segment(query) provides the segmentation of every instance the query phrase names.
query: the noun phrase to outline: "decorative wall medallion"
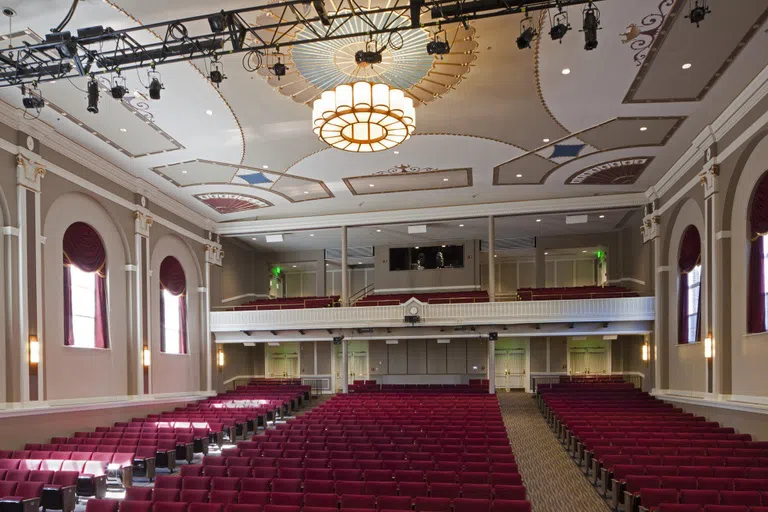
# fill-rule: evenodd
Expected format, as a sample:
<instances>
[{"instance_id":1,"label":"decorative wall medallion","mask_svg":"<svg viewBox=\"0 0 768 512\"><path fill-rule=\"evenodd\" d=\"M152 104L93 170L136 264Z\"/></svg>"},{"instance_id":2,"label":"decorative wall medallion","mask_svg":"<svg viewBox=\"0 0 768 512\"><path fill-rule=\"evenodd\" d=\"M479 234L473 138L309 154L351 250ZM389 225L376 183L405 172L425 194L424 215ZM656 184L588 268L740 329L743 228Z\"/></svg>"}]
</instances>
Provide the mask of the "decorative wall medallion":
<instances>
[{"instance_id":1,"label":"decorative wall medallion","mask_svg":"<svg viewBox=\"0 0 768 512\"><path fill-rule=\"evenodd\" d=\"M26 140L26 144L27 148L29 151L33 151L35 146L35 141L33 137L29 136L27 136Z\"/></svg>"},{"instance_id":2,"label":"decorative wall medallion","mask_svg":"<svg viewBox=\"0 0 768 512\"><path fill-rule=\"evenodd\" d=\"M263 172L240 168L232 181L233 184L253 185L258 185L271 184L274 180L263 173Z\"/></svg>"},{"instance_id":3,"label":"decorative wall medallion","mask_svg":"<svg viewBox=\"0 0 768 512\"><path fill-rule=\"evenodd\" d=\"M273 206L272 203L257 197L243 194L233 193L206 193L193 196L222 215L235 213Z\"/></svg>"},{"instance_id":4,"label":"decorative wall medallion","mask_svg":"<svg viewBox=\"0 0 768 512\"><path fill-rule=\"evenodd\" d=\"M581 151L585 148L586 144L556 144L552 149L552 153L549 158L551 159L564 158L574 158L578 157Z\"/></svg>"},{"instance_id":5,"label":"decorative wall medallion","mask_svg":"<svg viewBox=\"0 0 768 512\"><path fill-rule=\"evenodd\" d=\"M635 52L633 59L637 66L641 66L656 38L658 32L675 1L676 0L663 0L658 4L657 11L647 15L642 19L639 25L634 23L630 24L625 32L621 34L623 44L629 44L631 49Z\"/></svg>"},{"instance_id":6,"label":"decorative wall medallion","mask_svg":"<svg viewBox=\"0 0 768 512\"><path fill-rule=\"evenodd\" d=\"M428 167L422 168L405 164L400 164L386 170L378 171L372 174L377 175L400 174L406 174L424 172L435 171L435 168Z\"/></svg>"},{"instance_id":7,"label":"decorative wall medallion","mask_svg":"<svg viewBox=\"0 0 768 512\"><path fill-rule=\"evenodd\" d=\"M644 171L652 161L653 157L638 157L640 158L622 159L606 162L580 171L569 178L565 184L582 185L630 185L635 183L638 178Z\"/></svg>"}]
</instances>

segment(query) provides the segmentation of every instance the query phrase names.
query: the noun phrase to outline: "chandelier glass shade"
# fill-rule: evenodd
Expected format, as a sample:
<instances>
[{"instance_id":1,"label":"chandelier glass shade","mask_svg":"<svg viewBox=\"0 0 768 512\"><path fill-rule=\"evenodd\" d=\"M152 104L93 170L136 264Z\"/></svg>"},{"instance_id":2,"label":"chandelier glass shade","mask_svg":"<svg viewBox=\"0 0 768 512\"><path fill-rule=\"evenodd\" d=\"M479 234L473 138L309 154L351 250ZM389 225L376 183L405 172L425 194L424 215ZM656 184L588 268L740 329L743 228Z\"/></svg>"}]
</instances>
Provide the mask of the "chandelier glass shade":
<instances>
[{"instance_id":1,"label":"chandelier glass shade","mask_svg":"<svg viewBox=\"0 0 768 512\"><path fill-rule=\"evenodd\" d=\"M335 148L351 152L373 152L385 150L395 147L410 137L415 128L415 111L412 98L406 98L403 91L384 84L374 84L364 81L340 85L331 90L323 92L320 98L313 102L313 128L318 137L326 143Z\"/></svg>"}]
</instances>

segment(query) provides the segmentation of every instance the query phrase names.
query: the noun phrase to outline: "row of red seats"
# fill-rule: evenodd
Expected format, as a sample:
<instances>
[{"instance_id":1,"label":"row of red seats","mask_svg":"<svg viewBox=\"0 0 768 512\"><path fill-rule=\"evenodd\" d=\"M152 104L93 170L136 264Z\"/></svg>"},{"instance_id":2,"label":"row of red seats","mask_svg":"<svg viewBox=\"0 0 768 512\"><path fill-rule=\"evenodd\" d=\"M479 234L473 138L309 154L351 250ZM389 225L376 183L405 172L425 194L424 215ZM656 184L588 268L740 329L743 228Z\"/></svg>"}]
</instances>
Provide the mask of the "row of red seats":
<instances>
[{"instance_id":1,"label":"row of red seats","mask_svg":"<svg viewBox=\"0 0 768 512\"><path fill-rule=\"evenodd\" d=\"M489 301L488 291L458 291L456 292L412 293L396 294L383 294L377 293L371 294L363 298L356 302L355 306L383 306L403 304L413 298L418 300L423 303L438 304L484 303Z\"/></svg>"},{"instance_id":2,"label":"row of red seats","mask_svg":"<svg viewBox=\"0 0 768 512\"><path fill-rule=\"evenodd\" d=\"M768 492L764 493L745 491L720 491L712 489L682 489L654 487L643 487L639 492L643 498L643 508L655 512L665 505L675 505L679 504L690 505L682 510L712 506L741 507L745 510L749 507L757 507L763 510L768 510Z\"/></svg>"},{"instance_id":3,"label":"row of red seats","mask_svg":"<svg viewBox=\"0 0 768 512\"><path fill-rule=\"evenodd\" d=\"M306 309L334 307L339 304L340 296L332 296L330 297L300 297L267 299L263 299L249 302L235 307L234 310L270 310L293 309Z\"/></svg>"},{"instance_id":4,"label":"row of red seats","mask_svg":"<svg viewBox=\"0 0 768 512\"><path fill-rule=\"evenodd\" d=\"M521 288L517 290L517 298L522 301L543 300L576 300L585 299L608 298L637 297L638 293L630 291L625 288L616 286L585 286L583 287L543 288Z\"/></svg>"}]
</instances>

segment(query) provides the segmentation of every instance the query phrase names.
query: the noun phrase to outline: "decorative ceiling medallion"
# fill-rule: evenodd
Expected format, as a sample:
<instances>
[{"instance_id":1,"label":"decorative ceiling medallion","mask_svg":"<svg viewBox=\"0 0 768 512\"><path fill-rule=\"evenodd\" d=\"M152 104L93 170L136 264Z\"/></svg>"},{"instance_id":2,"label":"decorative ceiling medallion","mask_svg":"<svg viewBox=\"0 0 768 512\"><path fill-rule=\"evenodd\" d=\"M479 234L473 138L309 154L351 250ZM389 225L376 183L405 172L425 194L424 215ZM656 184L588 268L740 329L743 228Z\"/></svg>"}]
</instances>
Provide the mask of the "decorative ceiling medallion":
<instances>
[{"instance_id":1,"label":"decorative ceiling medallion","mask_svg":"<svg viewBox=\"0 0 768 512\"><path fill-rule=\"evenodd\" d=\"M374 175L404 174L408 174L424 172L436 171L437 169L429 167L422 168L405 164L401 164L393 167L389 169L385 170L375 171Z\"/></svg>"},{"instance_id":2,"label":"decorative ceiling medallion","mask_svg":"<svg viewBox=\"0 0 768 512\"><path fill-rule=\"evenodd\" d=\"M470 70L476 56L477 44L474 40L475 28L458 25L454 32L452 28L448 35L451 42L451 52L445 56L428 55L425 49L432 36L427 30L419 29L396 33L330 40L308 44L281 47L282 61L288 68L287 74L278 78L263 66L257 71L279 92L299 103L309 104L320 97L321 93L339 86L364 80L385 84L404 91L407 96L412 98L416 106L434 101L454 88ZM334 36L348 34L369 32L372 26L385 29L411 24L410 11L406 9L375 13L376 8L393 7L390 3L380 0L370 0L354 5L365 15L334 20L331 27L322 26L319 21L308 26L299 25L278 37L282 40L315 38L317 33L331 32ZM377 64L357 63L354 55L360 50L365 50L366 46L381 49L382 62ZM264 15L255 20L255 24L264 26L274 24L276 19L289 19L293 15L282 7L274 9L270 16ZM349 9L338 9L339 3L329 2L328 14L347 13ZM260 36L276 37L265 29ZM247 34L252 40L253 34Z\"/></svg>"},{"instance_id":3,"label":"decorative ceiling medallion","mask_svg":"<svg viewBox=\"0 0 768 512\"><path fill-rule=\"evenodd\" d=\"M415 129L415 111L412 98L405 98L402 90L391 88L385 84L371 84L365 80L351 85L339 85L332 91L323 92L320 99L315 101L313 107L313 121L314 131L322 141L335 148L350 152L373 152L391 149L408 139Z\"/></svg>"},{"instance_id":4,"label":"decorative ceiling medallion","mask_svg":"<svg viewBox=\"0 0 768 512\"><path fill-rule=\"evenodd\" d=\"M206 193L193 196L221 214L230 214L273 206L273 204L267 201L257 197L243 194L233 193Z\"/></svg>"},{"instance_id":5,"label":"decorative ceiling medallion","mask_svg":"<svg viewBox=\"0 0 768 512\"><path fill-rule=\"evenodd\" d=\"M569 178L565 184L578 185L631 185L635 183L639 177L653 160L653 157L637 157L639 158L612 160L580 171Z\"/></svg>"}]
</instances>

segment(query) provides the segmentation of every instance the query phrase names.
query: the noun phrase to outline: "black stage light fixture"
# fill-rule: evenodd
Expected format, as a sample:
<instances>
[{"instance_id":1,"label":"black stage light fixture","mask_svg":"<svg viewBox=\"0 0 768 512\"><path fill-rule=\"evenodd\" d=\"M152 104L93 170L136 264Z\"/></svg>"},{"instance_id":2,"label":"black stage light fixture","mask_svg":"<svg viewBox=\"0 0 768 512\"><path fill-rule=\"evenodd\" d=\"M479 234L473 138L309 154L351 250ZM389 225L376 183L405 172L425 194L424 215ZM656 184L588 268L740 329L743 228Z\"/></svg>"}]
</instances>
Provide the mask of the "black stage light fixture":
<instances>
[{"instance_id":1,"label":"black stage light fixture","mask_svg":"<svg viewBox=\"0 0 768 512\"><path fill-rule=\"evenodd\" d=\"M520 26L520 35L516 40L518 48L522 50L530 48L533 41L537 35L537 32L534 28L532 18L526 17L521 21Z\"/></svg>"},{"instance_id":2,"label":"black stage light fixture","mask_svg":"<svg viewBox=\"0 0 768 512\"><path fill-rule=\"evenodd\" d=\"M313 0L312 4L317 14L320 21L323 26L330 26L332 22L328 15L325 4L325 0Z\"/></svg>"},{"instance_id":3,"label":"black stage light fixture","mask_svg":"<svg viewBox=\"0 0 768 512\"><path fill-rule=\"evenodd\" d=\"M358 50L355 54L355 61L358 65L363 64L371 65L378 64L382 63L382 54L376 51Z\"/></svg>"},{"instance_id":4,"label":"black stage light fixture","mask_svg":"<svg viewBox=\"0 0 768 512\"><path fill-rule=\"evenodd\" d=\"M209 27L213 33L223 33L226 27L225 15L223 10L222 12L208 17Z\"/></svg>"},{"instance_id":5,"label":"black stage light fixture","mask_svg":"<svg viewBox=\"0 0 768 512\"><path fill-rule=\"evenodd\" d=\"M498 339L498 332L489 332L488 337L489 341L497 341Z\"/></svg>"},{"instance_id":6,"label":"black stage light fixture","mask_svg":"<svg viewBox=\"0 0 768 512\"><path fill-rule=\"evenodd\" d=\"M110 91L113 98L118 100L122 100L124 96L128 93L128 89L125 84L125 78L118 76L115 81Z\"/></svg>"},{"instance_id":7,"label":"black stage light fixture","mask_svg":"<svg viewBox=\"0 0 768 512\"><path fill-rule=\"evenodd\" d=\"M161 92L164 88L161 78L160 74L155 69L153 65L151 70L148 72L148 76L150 79L150 83L148 89L150 98L153 100L161 100Z\"/></svg>"},{"instance_id":8,"label":"black stage light fixture","mask_svg":"<svg viewBox=\"0 0 768 512\"><path fill-rule=\"evenodd\" d=\"M279 61L273 65L272 70L275 76L280 77L285 76L285 75L287 71L287 67L281 62Z\"/></svg>"},{"instance_id":9,"label":"black stage light fixture","mask_svg":"<svg viewBox=\"0 0 768 512\"><path fill-rule=\"evenodd\" d=\"M583 30L585 38L585 50L590 51L598 47L598 43L597 32L600 26L600 11L590 3L583 13Z\"/></svg>"},{"instance_id":10,"label":"black stage light fixture","mask_svg":"<svg viewBox=\"0 0 768 512\"><path fill-rule=\"evenodd\" d=\"M696 24L697 28L701 25L699 24L704 21L707 15L711 13L711 11L707 4L707 0L695 0L695 2L691 8L689 14L685 17L690 20L691 23Z\"/></svg>"},{"instance_id":11,"label":"black stage light fixture","mask_svg":"<svg viewBox=\"0 0 768 512\"><path fill-rule=\"evenodd\" d=\"M33 83L29 88L24 85L21 86L22 98L22 103L25 109L33 109L39 111L46 105L42 97L41 97L36 83Z\"/></svg>"},{"instance_id":12,"label":"black stage light fixture","mask_svg":"<svg viewBox=\"0 0 768 512\"><path fill-rule=\"evenodd\" d=\"M445 55L450 53L450 47L448 42L446 41L435 40L428 43L427 46L427 53L430 55Z\"/></svg>"},{"instance_id":13,"label":"black stage light fixture","mask_svg":"<svg viewBox=\"0 0 768 512\"><path fill-rule=\"evenodd\" d=\"M111 31L111 28L106 29L102 25L97 26L88 27L77 30L77 39L85 39L98 38L104 35L106 31Z\"/></svg>"},{"instance_id":14,"label":"black stage light fixture","mask_svg":"<svg viewBox=\"0 0 768 512\"><path fill-rule=\"evenodd\" d=\"M567 32L571 29L568 18L568 13L565 11L560 11L552 19L552 25L550 31L551 39L562 43L562 39L566 36Z\"/></svg>"},{"instance_id":15,"label":"black stage light fixture","mask_svg":"<svg viewBox=\"0 0 768 512\"><path fill-rule=\"evenodd\" d=\"M342 342L344 338L344 336L337 336L333 337L333 344L336 345L340 345Z\"/></svg>"},{"instance_id":16,"label":"black stage light fixture","mask_svg":"<svg viewBox=\"0 0 768 512\"><path fill-rule=\"evenodd\" d=\"M100 95L98 82L92 77L88 83L87 88L88 102L87 111L94 114L99 114L99 109L98 104Z\"/></svg>"},{"instance_id":17,"label":"black stage light fixture","mask_svg":"<svg viewBox=\"0 0 768 512\"><path fill-rule=\"evenodd\" d=\"M210 81L218 87L219 87L223 80L227 79L220 68L220 63L216 60L212 60L211 65L211 69L208 77Z\"/></svg>"}]
</instances>

